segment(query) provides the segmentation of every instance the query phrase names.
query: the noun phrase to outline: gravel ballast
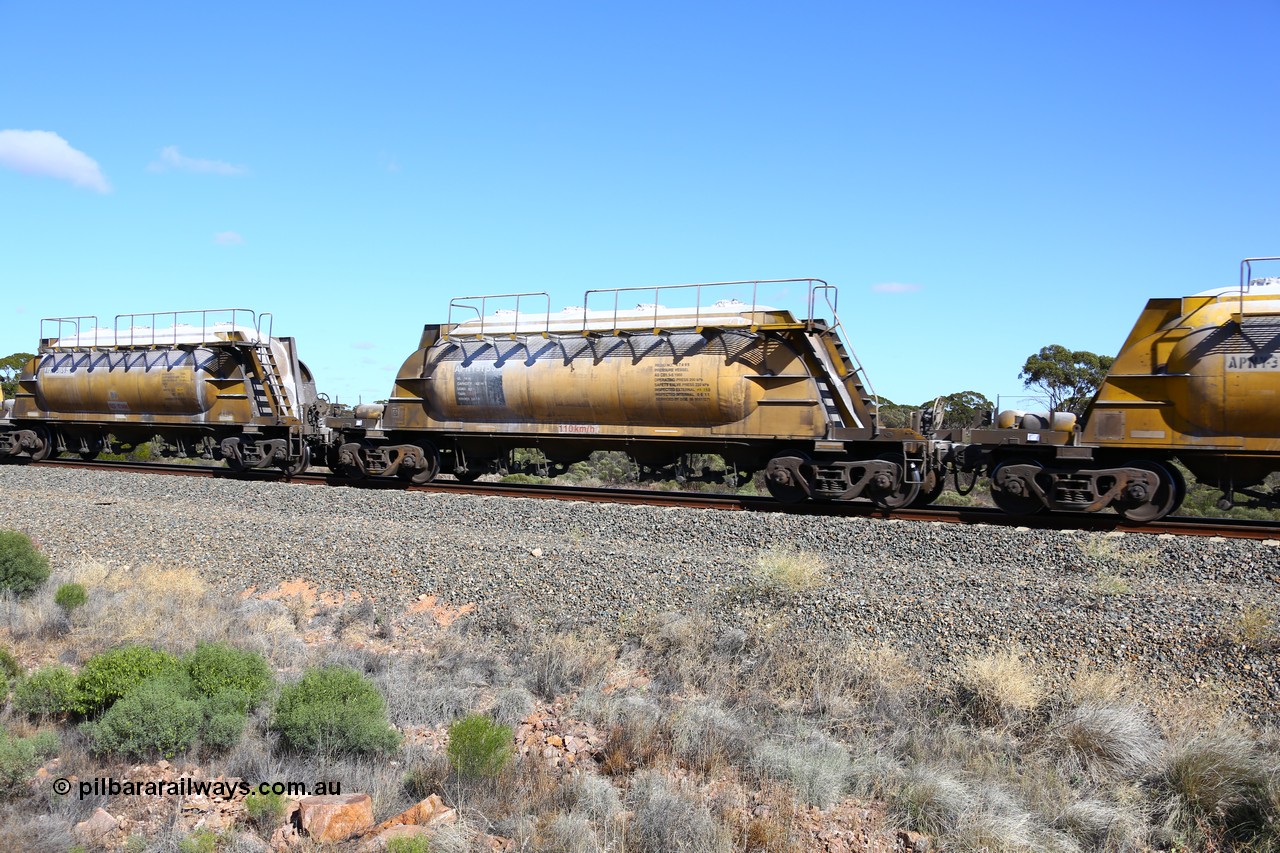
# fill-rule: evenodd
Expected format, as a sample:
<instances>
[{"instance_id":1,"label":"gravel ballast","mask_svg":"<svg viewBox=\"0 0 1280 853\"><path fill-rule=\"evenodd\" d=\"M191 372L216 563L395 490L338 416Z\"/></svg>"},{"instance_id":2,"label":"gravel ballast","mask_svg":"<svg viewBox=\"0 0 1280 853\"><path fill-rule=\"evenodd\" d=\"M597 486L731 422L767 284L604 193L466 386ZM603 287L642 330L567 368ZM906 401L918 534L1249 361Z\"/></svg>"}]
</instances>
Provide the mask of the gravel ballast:
<instances>
[{"instance_id":1,"label":"gravel ballast","mask_svg":"<svg viewBox=\"0 0 1280 853\"><path fill-rule=\"evenodd\" d=\"M32 534L56 565L91 559L110 565L190 565L228 593L299 578L336 592L357 591L389 606L403 606L427 593L455 606L473 602L479 629L517 618L549 630L591 626L614 632L638 612L704 612L726 628L762 620L788 621L797 638L884 643L908 653L932 679L945 679L970 655L1016 645L1052 672L1069 673L1085 658L1102 667L1123 665L1169 696L1224 695L1241 715L1269 723L1280 717L1280 672L1273 643L1240 641L1241 617L1260 608L1274 618L1280 608L1280 542L1138 534L1110 535L1000 527L466 496L0 465L0 526ZM787 596L767 595L753 588L750 575L757 554L766 547L787 547L821 554L831 571L824 586Z\"/></svg>"}]
</instances>

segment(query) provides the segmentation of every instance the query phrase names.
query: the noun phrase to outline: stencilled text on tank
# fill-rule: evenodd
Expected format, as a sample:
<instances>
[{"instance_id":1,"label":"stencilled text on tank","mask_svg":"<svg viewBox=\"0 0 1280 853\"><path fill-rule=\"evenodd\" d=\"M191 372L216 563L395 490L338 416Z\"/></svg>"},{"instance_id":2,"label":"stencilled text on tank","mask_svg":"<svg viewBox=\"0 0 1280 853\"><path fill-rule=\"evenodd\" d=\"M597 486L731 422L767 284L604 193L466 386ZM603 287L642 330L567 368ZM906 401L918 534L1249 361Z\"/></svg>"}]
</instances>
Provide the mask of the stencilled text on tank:
<instances>
[{"instance_id":1,"label":"stencilled text on tank","mask_svg":"<svg viewBox=\"0 0 1280 853\"><path fill-rule=\"evenodd\" d=\"M1225 367L1226 371L1243 372L1270 371L1280 371L1280 353L1273 352L1247 355L1224 355Z\"/></svg>"},{"instance_id":2,"label":"stencilled text on tank","mask_svg":"<svg viewBox=\"0 0 1280 853\"><path fill-rule=\"evenodd\" d=\"M690 364L656 365L654 371L655 400L709 400L711 396L711 388L706 378L695 371Z\"/></svg>"},{"instance_id":3,"label":"stencilled text on tank","mask_svg":"<svg viewBox=\"0 0 1280 853\"><path fill-rule=\"evenodd\" d=\"M502 374L487 363L457 369L454 375L455 404L461 406L502 407L506 405Z\"/></svg>"},{"instance_id":4,"label":"stencilled text on tank","mask_svg":"<svg viewBox=\"0 0 1280 853\"><path fill-rule=\"evenodd\" d=\"M162 373L160 378L162 394L170 398L184 398L191 392L192 384L191 377L175 371Z\"/></svg>"}]
</instances>

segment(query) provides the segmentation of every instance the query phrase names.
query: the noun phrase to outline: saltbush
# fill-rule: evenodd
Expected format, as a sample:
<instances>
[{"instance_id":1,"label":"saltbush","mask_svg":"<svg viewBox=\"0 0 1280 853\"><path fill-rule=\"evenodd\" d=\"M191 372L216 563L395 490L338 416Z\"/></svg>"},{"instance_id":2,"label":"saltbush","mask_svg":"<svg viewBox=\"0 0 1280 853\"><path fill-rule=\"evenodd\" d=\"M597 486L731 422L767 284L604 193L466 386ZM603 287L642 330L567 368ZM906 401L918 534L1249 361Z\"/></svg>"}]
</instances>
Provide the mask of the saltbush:
<instances>
[{"instance_id":1,"label":"saltbush","mask_svg":"<svg viewBox=\"0 0 1280 853\"><path fill-rule=\"evenodd\" d=\"M1 530L0 535L0 591L7 590L21 596L30 595L49 577L50 571L49 563L46 557L38 551L28 536L14 530Z\"/></svg>"},{"instance_id":2,"label":"saltbush","mask_svg":"<svg viewBox=\"0 0 1280 853\"><path fill-rule=\"evenodd\" d=\"M22 784L30 778L42 761L57 753L59 749L58 736L52 732L42 732L27 738L12 737L7 731L0 729L0 796L5 796L17 792Z\"/></svg>"},{"instance_id":3,"label":"saltbush","mask_svg":"<svg viewBox=\"0 0 1280 853\"><path fill-rule=\"evenodd\" d=\"M199 828L178 842L178 853L214 853L218 848L219 836L209 828Z\"/></svg>"},{"instance_id":4,"label":"saltbush","mask_svg":"<svg viewBox=\"0 0 1280 853\"><path fill-rule=\"evenodd\" d=\"M308 669L298 683L287 685L282 689L271 724L289 746L297 750L348 753L372 753L392 751L398 744L401 737L388 725L383 697L366 677L348 667L334 666Z\"/></svg>"},{"instance_id":5,"label":"saltbush","mask_svg":"<svg viewBox=\"0 0 1280 853\"><path fill-rule=\"evenodd\" d=\"M189 697L190 687L184 675L172 673L166 676L151 679L136 687L114 702L97 721L84 724L82 728L98 753L113 752L143 758L157 754L168 759L189 749L199 736L203 721L201 704Z\"/></svg>"},{"instance_id":6,"label":"saltbush","mask_svg":"<svg viewBox=\"0 0 1280 853\"><path fill-rule=\"evenodd\" d=\"M0 698L7 689L8 685L20 677L23 672L23 668L11 651L0 645Z\"/></svg>"},{"instance_id":7,"label":"saltbush","mask_svg":"<svg viewBox=\"0 0 1280 853\"><path fill-rule=\"evenodd\" d=\"M181 664L174 656L145 646L133 645L110 650L94 656L85 663L77 680L77 694L74 710L80 714L93 715L108 708L119 699L149 679L179 670Z\"/></svg>"},{"instance_id":8,"label":"saltbush","mask_svg":"<svg viewBox=\"0 0 1280 853\"><path fill-rule=\"evenodd\" d=\"M67 667L59 663L41 668L16 684L13 702L15 709L32 717L49 718L70 712L75 708L78 696L76 675Z\"/></svg>"},{"instance_id":9,"label":"saltbush","mask_svg":"<svg viewBox=\"0 0 1280 853\"><path fill-rule=\"evenodd\" d=\"M213 749L228 749L238 743L242 736L247 722L248 698L246 694L238 690L226 689L200 700L203 723L201 733L201 741L205 747Z\"/></svg>"},{"instance_id":10,"label":"saltbush","mask_svg":"<svg viewBox=\"0 0 1280 853\"><path fill-rule=\"evenodd\" d=\"M245 809L250 819L258 829L269 832L279 825L283 817L286 806L284 794L269 792L263 793L255 790L246 795L244 802Z\"/></svg>"},{"instance_id":11,"label":"saltbush","mask_svg":"<svg viewBox=\"0 0 1280 853\"><path fill-rule=\"evenodd\" d=\"M227 690L233 690L243 694L247 703L246 710L256 707L269 695L273 685L271 670L263 657L255 652L240 650L223 643L200 643L196 649L184 656L183 663L196 689L205 696L212 696Z\"/></svg>"},{"instance_id":12,"label":"saltbush","mask_svg":"<svg viewBox=\"0 0 1280 853\"><path fill-rule=\"evenodd\" d=\"M78 583L67 583L62 585L56 590L54 601L59 606L68 614L87 603L87 593L85 587Z\"/></svg>"},{"instance_id":13,"label":"saltbush","mask_svg":"<svg viewBox=\"0 0 1280 853\"><path fill-rule=\"evenodd\" d=\"M489 777L497 775L509 764L513 756L513 732L512 727L498 724L484 714L471 714L449 725L446 753L453 768L463 777Z\"/></svg>"}]
</instances>

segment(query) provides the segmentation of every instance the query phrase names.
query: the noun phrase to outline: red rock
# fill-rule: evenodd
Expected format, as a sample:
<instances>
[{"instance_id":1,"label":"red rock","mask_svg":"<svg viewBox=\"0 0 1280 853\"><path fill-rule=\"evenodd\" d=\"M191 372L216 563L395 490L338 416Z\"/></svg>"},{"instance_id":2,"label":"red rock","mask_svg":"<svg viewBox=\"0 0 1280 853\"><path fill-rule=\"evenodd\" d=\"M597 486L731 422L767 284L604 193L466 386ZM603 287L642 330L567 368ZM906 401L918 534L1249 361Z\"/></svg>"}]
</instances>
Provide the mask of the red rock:
<instances>
[{"instance_id":1,"label":"red rock","mask_svg":"<svg viewBox=\"0 0 1280 853\"><path fill-rule=\"evenodd\" d=\"M898 833L898 839L901 844L903 849L909 853L927 853L933 849L932 839L928 836L915 832L903 830Z\"/></svg>"},{"instance_id":2,"label":"red rock","mask_svg":"<svg viewBox=\"0 0 1280 853\"><path fill-rule=\"evenodd\" d=\"M117 828L119 821L99 806L88 819L75 825L72 834L77 840L86 845L98 842Z\"/></svg>"},{"instance_id":3,"label":"red rock","mask_svg":"<svg viewBox=\"0 0 1280 853\"><path fill-rule=\"evenodd\" d=\"M371 797L367 794L313 796L302 798L299 802L299 816L302 833L320 842L332 842L343 841L371 827L374 823Z\"/></svg>"},{"instance_id":4,"label":"red rock","mask_svg":"<svg viewBox=\"0 0 1280 853\"><path fill-rule=\"evenodd\" d=\"M446 805L438 795L433 794L406 811L387 820L365 833L366 836L372 836L392 827L404 825L419 826L432 826L456 823L456 811Z\"/></svg>"}]
</instances>

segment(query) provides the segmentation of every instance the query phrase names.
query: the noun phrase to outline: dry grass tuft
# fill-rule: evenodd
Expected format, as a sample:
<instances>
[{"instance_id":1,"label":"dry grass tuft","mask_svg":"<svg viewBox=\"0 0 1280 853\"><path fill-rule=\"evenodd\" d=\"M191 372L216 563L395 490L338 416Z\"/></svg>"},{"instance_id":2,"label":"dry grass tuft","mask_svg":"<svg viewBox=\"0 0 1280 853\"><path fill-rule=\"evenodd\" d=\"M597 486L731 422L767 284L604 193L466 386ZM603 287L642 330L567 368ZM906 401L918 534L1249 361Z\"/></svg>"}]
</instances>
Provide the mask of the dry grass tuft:
<instances>
[{"instance_id":1,"label":"dry grass tuft","mask_svg":"<svg viewBox=\"0 0 1280 853\"><path fill-rule=\"evenodd\" d=\"M125 566L106 568L93 565L85 565L82 583L87 587L89 601L82 609L85 628L81 637L93 649L109 648L130 643L144 643L177 654L190 650L198 641L222 639L228 634L230 602L210 594L208 586L193 568L169 567L153 563L135 568Z\"/></svg>"},{"instance_id":2,"label":"dry grass tuft","mask_svg":"<svg viewBox=\"0 0 1280 853\"><path fill-rule=\"evenodd\" d=\"M628 797L634 814L627 831L627 850L639 853L728 853L732 848L731 833L716 821L694 793L652 771L637 774Z\"/></svg>"},{"instance_id":3,"label":"dry grass tuft","mask_svg":"<svg viewBox=\"0 0 1280 853\"><path fill-rule=\"evenodd\" d=\"M909 772L903 784L891 800L898 818L906 828L929 835L940 836L958 827L963 817L974 809L978 801L970 785L953 775L942 770L917 765Z\"/></svg>"},{"instance_id":4,"label":"dry grass tuft","mask_svg":"<svg viewBox=\"0 0 1280 853\"><path fill-rule=\"evenodd\" d=\"M1135 540L1125 534L1091 534L1080 544L1082 555L1088 560L1102 564L1103 569L1121 569L1136 570L1148 568L1156 564L1161 556L1158 548L1139 551L1124 549L1122 545Z\"/></svg>"},{"instance_id":5,"label":"dry grass tuft","mask_svg":"<svg viewBox=\"0 0 1280 853\"><path fill-rule=\"evenodd\" d=\"M1165 829L1176 839L1185 839L1193 846L1209 847L1219 843L1252 841L1266 831L1274 844L1280 844L1277 822L1280 817L1280 783L1265 754L1258 751L1255 739L1237 729L1224 726L1179 740L1169 747L1162 770L1155 778L1155 788L1166 796L1162 809L1166 818Z\"/></svg>"},{"instance_id":6,"label":"dry grass tuft","mask_svg":"<svg viewBox=\"0 0 1280 853\"><path fill-rule=\"evenodd\" d=\"M1127 595L1132 592L1132 585L1123 577L1117 574L1101 572L1095 577L1094 588L1099 594L1106 596L1114 596Z\"/></svg>"},{"instance_id":7,"label":"dry grass tuft","mask_svg":"<svg viewBox=\"0 0 1280 853\"><path fill-rule=\"evenodd\" d=\"M1280 621L1278 621L1275 608L1257 605L1244 608L1227 626L1226 633L1234 643L1259 652L1267 651L1280 645Z\"/></svg>"},{"instance_id":8,"label":"dry grass tuft","mask_svg":"<svg viewBox=\"0 0 1280 853\"><path fill-rule=\"evenodd\" d=\"M1064 809L1055 822L1055 827L1075 840L1087 850L1114 852L1140 850L1145 840L1145 817L1138 809L1097 799L1083 799L1070 804Z\"/></svg>"},{"instance_id":9,"label":"dry grass tuft","mask_svg":"<svg viewBox=\"0 0 1280 853\"><path fill-rule=\"evenodd\" d=\"M1113 705L1089 702L1069 709L1053 718L1048 729L1051 742L1077 762L1085 772L1098 777L1113 776L1128 779L1135 778L1147 772L1160 753L1162 741L1147 713L1135 705Z\"/></svg>"},{"instance_id":10,"label":"dry grass tuft","mask_svg":"<svg viewBox=\"0 0 1280 853\"><path fill-rule=\"evenodd\" d=\"M1018 722L1037 707L1046 694L1036 672L1026 663L1018 650L1011 650L969 658L960 669L959 682L961 698L970 714L978 724L994 727Z\"/></svg>"},{"instance_id":11,"label":"dry grass tuft","mask_svg":"<svg viewBox=\"0 0 1280 853\"><path fill-rule=\"evenodd\" d=\"M557 634L545 638L536 646L530 664L533 692L545 699L550 700L562 695L582 690L603 680L616 656L614 648L600 636L565 634Z\"/></svg>"},{"instance_id":12,"label":"dry grass tuft","mask_svg":"<svg viewBox=\"0 0 1280 853\"><path fill-rule=\"evenodd\" d=\"M822 587L826 584L829 568L824 558L813 552L784 548L770 548L758 553L750 572L751 584L763 592L791 596Z\"/></svg>"},{"instance_id":13,"label":"dry grass tuft","mask_svg":"<svg viewBox=\"0 0 1280 853\"><path fill-rule=\"evenodd\" d=\"M752 764L763 776L788 783L802 802L825 809L841 798L852 769L851 761L847 749L841 744L820 733L815 733L785 741L774 739L764 741L755 748Z\"/></svg>"},{"instance_id":14,"label":"dry grass tuft","mask_svg":"<svg viewBox=\"0 0 1280 853\"><path fill-rule=\"evenodd\" d=\"M714 701L701 700L688 703L681 711L673 724L673 747L675 755L691 767L705 773L733 762L742 761L749 753L749 733L746 725L733 714Z\"/></svg>"}]
</instances>

